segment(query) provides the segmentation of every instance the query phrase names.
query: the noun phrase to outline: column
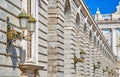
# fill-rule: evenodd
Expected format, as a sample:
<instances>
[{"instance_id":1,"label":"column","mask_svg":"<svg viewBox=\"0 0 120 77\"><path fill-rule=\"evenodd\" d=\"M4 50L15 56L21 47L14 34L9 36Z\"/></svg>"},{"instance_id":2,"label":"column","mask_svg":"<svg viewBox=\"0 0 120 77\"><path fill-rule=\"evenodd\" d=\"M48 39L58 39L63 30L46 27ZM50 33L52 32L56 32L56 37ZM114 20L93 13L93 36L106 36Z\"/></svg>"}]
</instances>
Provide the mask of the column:
<instances>
[{"instance_id":1,"label":"column","mask_svg":"<svg viewBox=\"0 0 120 77\"><path fill-rule=\"evenodd\" d=\"M64 27L63 22L64 24L64 17L63 19L64 15L63 17L64 14L62 10L64 10L64 5L63 7L64 3L63 5L64 1L62 0L47 0L49 1L48 10L48 77L64 77Z\"/></svg>"},{"instance_id":2,"label":"column","mask_svg":"<svg viewBox=\"0 0 120 77\"><path fill-rule=\"evenodd\" d=\"M112 49L115 55L117 55L116 50L116 29L114 28L112 28Z\"/></svg>"}]
</instances>

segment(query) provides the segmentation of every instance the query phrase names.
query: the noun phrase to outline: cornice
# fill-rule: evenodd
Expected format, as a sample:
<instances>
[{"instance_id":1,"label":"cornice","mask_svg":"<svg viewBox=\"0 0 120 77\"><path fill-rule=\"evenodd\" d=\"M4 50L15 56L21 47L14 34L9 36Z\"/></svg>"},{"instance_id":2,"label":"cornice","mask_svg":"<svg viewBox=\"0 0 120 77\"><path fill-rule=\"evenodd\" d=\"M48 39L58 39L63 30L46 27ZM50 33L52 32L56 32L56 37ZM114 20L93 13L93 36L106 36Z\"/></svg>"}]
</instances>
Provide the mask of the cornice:
<instances>
[{"instance_id":1,"label":"cornice","mask_svg":"<svg viewBox=\"0 0 120 77\"><path fill-rule=\"evenodd\" d=\"M108 21L100 20L102 21L97 21L97 24L120 24L120 20L114 20Z\"/></svg>"}]
</instances>

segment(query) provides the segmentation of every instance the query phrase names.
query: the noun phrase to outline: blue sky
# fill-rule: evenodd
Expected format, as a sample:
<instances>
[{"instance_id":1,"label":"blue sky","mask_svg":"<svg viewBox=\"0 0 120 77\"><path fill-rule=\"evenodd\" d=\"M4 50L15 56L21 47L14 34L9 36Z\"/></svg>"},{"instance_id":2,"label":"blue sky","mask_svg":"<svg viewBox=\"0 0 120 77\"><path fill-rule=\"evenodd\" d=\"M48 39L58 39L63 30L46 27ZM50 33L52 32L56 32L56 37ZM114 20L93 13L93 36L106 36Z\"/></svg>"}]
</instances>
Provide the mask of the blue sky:
<instances>
[{"instance_id":1,"label":"blue sky","mask_svg":"<svg viewBox=\"0 0 120 77\"><path fill-rule=\"evenodd\" d=\"M116 6L119 4L120 0L84 0L88 7L92 15L94 15L96 12L97 7L99 7L101 14L105 14L112 13L112 11L116 11Z\"/></svg>"}]
</instances>

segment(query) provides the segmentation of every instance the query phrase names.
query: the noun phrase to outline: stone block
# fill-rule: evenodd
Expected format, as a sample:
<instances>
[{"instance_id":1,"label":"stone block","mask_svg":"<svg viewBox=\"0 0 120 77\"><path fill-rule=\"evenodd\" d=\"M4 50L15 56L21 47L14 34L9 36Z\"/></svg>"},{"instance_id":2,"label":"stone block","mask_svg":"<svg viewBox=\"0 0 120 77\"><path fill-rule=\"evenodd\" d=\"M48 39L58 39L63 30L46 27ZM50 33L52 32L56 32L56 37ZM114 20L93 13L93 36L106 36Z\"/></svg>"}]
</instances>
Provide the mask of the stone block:
<instances>
[{"instance_id":1,"label":"stone block","mask_svg":"<svg viewBox=\"0 0 120 77\"><path fill-rule=\"evenodd\" d=\"M66 44L76 44L76 42L70 39L68 39L63 42Z\"/></svg>"},{"instance_id":2,"label":"stone block","mask_svg":"<svg viewBox=\"0 0 120 77\"><path fill-rule=\"evenodd\" d=\"M0 9L0 16L1 14L0 18L6 20L7 15L10 19L10 22L15 25L18 26L19 26L19 22L18 18L17 18L11 14L5 11Z\"/></svg>"},{"instance_id":3,"label":"stone block","mask_svg":"<svg viewBox=\"0 0 120 77\"><path fill-rule=\"evenodd\" d=\"M57 59L58 58L57 54L49 54L48 57L50 59Z\"/></svg>"},{"instance_id":4,"label":"stone block","mask_svg":"<svg viewBox=\"0 0 120 77\"><path fill-rule=\"evenodd\" d=\"M19 77L21 73L19 69L17 68L13 69L15 68L7 67L0 67L0 76L3 77L8 77L6 76L13 77Z\"/></svg>"},{"instance_id":5,"label":"stone block","mask_svg":"<svg viewBox=\"0 0 120 77\"><path fill-rule=\"evenodd\" d=\"M47 71L41 70L40 69L38 73L39 75L37 76L44 77L48 77Z\"/></svg>"},{"instance_id":6,"label":"stone block","mask_svg":"<svg viewBox=\"0 0 120 77\"><path fill-rule=\"evenodd\" d=\"M74 77L74 74L73 74L67 73L69 74L65 74L64 77Z\"/></svg>"},{"instance_id":7,"label":"stone block","mask_svg":"<svg viewBox=\"0 0 120 77\"><path fill-rule=\"evenodd\" d=\"M57 41L56 44L56 45L59 49L60 47L62 51L64 48L63 42L59 41Z\"/></svg>"},{"instance_id":8,"label":"stone block","mask_svg":"<svg viewBox=\"0 0 120 77\"><path fill-rule=\"evenodd\" d=\"M48 57L44 55L40 54L38 56L39 61L47 62L48 61Z\"/></svg>"},{"instance_id":9,"label":"stone block","mask_svg":"<svg viewBox=\"0 0 120 77\"><path fill-rule=\"evenodd\" d=\"M1 55L0 56L0 65L4 65L16 67L18 66L18 63L20 63L20 59L13 57L8 57Z\"/></svg>"},{"instance_id":10,"label":"stone block","mask_svg":"<svg viewBox=\"0 0 120 77\"><path fill-rule=\"evenodd\" d=\"M63 47L65 47L65 49L70 49L71 48L75 50L75 46L71 45L67 45Z\"/></svg>"},{"instance_id":11,"label":"stone block","mask_svg":"<svg viewBox=\"0 0 120 77\"><path fill-rule=\"evenodd\" d=\"M46 20L43 16L39 15L38 17L41 23L45 24L46 27L48 24L47 18Z\"/></svg>"},{"instance_id":12,"label":"stone block","mask_svg":"<svg viewBox=\"0 0 120 77\"><path fill-rule=\"evenodd\" d=\"M48 55L48 50L45 48L39 46L38 49L40 53Z\"/></svg>"},{"instance_id":13,"label":"stone block","mask_svg":"<svg viewBox=\"0 0 120 77\"><path fill-rule=\"evenodd\" d=\"M64 66L64 61L58 60L58 65Z\"/></svg>"},{"instance_id":14,"label":"stone block","mask_svg":"<svg viewBox=\"0 0 120 77\"><path fill-rule=\"evenodd\" d=\"M37 63L45 68L44 69L48 70L46 69L48 69L48 65L47 62L43 62L39 60L38 59L39 62Z\"/></svg>"},{"instance_id":15,"label":"stone block","mask_svg":"<svg viewBox=\"0 0 120 77\"><path fill-rule=\"evenodd\" d=\"M69 74L74 73L75 73L75 69L66 69L64 72Z\"/></svg>"},{"instance_id":16,"label":"stone block","mask_svg":"<svg viewBox=\"0 0 120 77\"><path fill-rule=\"evenodd\" d=\"M65 64L69 63L67 64L74 63L74 60L72 58L70 59L65 58L64 62Z\"/></svg>"},{"instance_id":17,"label":"stone block","mask_svg":"<svg viewBox=\"0 0 120 77\"><path fill-rule=\"evenodd\" d=\"M47 19L48 15L46 12L47 11L42 10L44 9L38 8L38 13L43 16L43 17Z\"/></svg>"},{"instance_id":18,"label":"stone block","mask_svg":"<svg viewBox=\"0 0 120 77\"><path fill-rule=\"evenodd\" d=\"M16 6L20 8L21 8L21 1L19 0L18 1L14 0L7 0L9 1L8 4L10 2L14 4L15 5L14 8Z\"/></svg>"},{"instance_id":19,"label":"stone block","mask_svg":"<svg viewBox=\"0 0 120 77\"><path fill-rule=\"evenodd\" d=\"M64 6L62 2L60 0L58 4L57 2L57 6L61 9L61 12L64 11L64 7L62 6Z\"/></svg>"},{"instance_id":20,"label":"stone block","mask_svg":"<svg viewBox=\"0 0 120 77\"><path fill-rule=\"evenodd\" d=\"M0 41L6 43L6 34L1 32L0 33Z\"/></svg>"},{"instance_id":21,"label":"stone block","mask_svg":"<svg viewBox=\"0 0 120 77\"><path fill-rule=\"evenodd\" d=\"M69 63L65 63L64 66L65 70L74 68L74 64Z\"/></svg>"},{"instance_id":22,"label":"stone block","mask_svg":"<svg viewBox=\"0 0 120 77\"><path fill-rule=\"evenodd\" d=\"M7 24L5 22L1 21L0 22L0 29L1 31L5 31L6 33L7 29Z\"/></svg>"},{"instance_id":23,"label":"stone block","mask_svg":"<svg viewBox=\"0 0 120 77\"><path fill-rule=\"evenodd\" d=\"M39 37L45 40L48 40L48 36L44 33L40 31L38 33L38 37Z\"/></svg>"},{"instance_id":24,"label":"stone block","mask_svg":"<svg viewBox=\"0 0 120 77\"><path fill-rule=\"evenodd\" d=\"M48 38L49 40L47 41L57 41L58 40L58 36L56 36L52 37L51 34Z\"/></svg>"},{"instance_id":25,"label":"stone block","mask_svg":"<svg viewBox=\"0 0 120 77\"><path fill-rule=\"evenodd\" d=\"M51 17L49 18L48 19L48 24L53 25L53 24L57 24L58 22L58 21L57 17L52 17L54 18Z\"/></svg>"},{"instance_id":26,"label":"stone block","mask_svg":"<svg viewBox=\"0 0 120 77\"><path fill-rule=\"evenodd\" d=\"M59 77L57 73L55 72L50 72L48 75L48 77Z\"/></svg>"},{"instance_id":27,"label":"stone block","mask_svg":"<svg viewBox=\"0 0 120 77\"><path fill-rule=\"evenodd\" d=\"M43 46L47 47L48 45L47 41L40 39L38 39L38 44L42 45Z\"/></svg>"},{"instance_id":28,"label":"stone block","mask_svg":"<svg viewBox=\"0 0 120 77\"><path fill-rule=\"evenodd\" d=\"M62 72L58 72L57 75L58 73L58 77L64 77L64 73Z\"/></svg>"},{"instance_id":29,"label":"stone block","mask_svg":"<svg viewBox=\"0 0 120 77\"><path fill-rule=\"evenodd\" d=\"M0 0L0 6L6 8L7 8L7 2L4 0Z\"/></svg>"},{"instance_id":30,"label":"stone block","mask_svg":"<svg viewBox=\"0 0 120 77\"><path fill-rule=\"evenodd\" d=\"M2 44L0 44L0 53L6 53L6 45Z\"/></svg>"},{"instance_id":31,"label":"stone block","mask_svg":"<svg viewBox=\"0 0 120 77\"><path fill-rule=\"evenodd\" d=\"M43 24L40 22L38 22L38 29L39 29L44 32L47 33L48 31L47 25Z\"/></svg>"},{"instance_id":32,"label":"stone block","mask_svg":"<svg viewBox=\"0 0 120 77\"><path fill-rule=\"evenodd\" d=\"M74 55L73 54L69 54L69 53L65 55L65 58L69 59L74 58Z\"/></svg>"},{"instance_id":33,"label":"stone block","mask_svg":"<svg viewBox=\"0 0 120 77\"><path fill-rule=\"evenodd\" d=\"M48 8L46 4L45 2L44 4L44 0L41 0L41 4L42 10L43 8L46 12L48 9Z\"/></svg>"}]
</instances>

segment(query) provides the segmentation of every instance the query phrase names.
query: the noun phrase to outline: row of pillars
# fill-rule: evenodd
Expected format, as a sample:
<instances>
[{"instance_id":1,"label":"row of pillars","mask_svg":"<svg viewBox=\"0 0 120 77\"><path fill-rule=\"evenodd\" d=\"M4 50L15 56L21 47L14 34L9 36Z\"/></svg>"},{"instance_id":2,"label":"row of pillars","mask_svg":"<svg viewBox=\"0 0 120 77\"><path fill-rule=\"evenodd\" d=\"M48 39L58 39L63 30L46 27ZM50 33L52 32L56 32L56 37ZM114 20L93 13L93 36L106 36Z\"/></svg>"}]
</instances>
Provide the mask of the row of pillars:
<instances>
[{"instance_id":1,"label":"row of pillars","mask_svg":"<svg viewBox=\"0 0 120 77\"><path fill-rule=\"evenodd\" d=\"M116 35L118 30L117 28L102 28L102 30L109 29L110 32L111 42L112 47L111 45L113 53L118 57L119 56L118 47L120 47L119 43L117 46L117 42L118 42L116 37L118 36ZM104 35L104 32L103 33Z\"/></svg>"}]
</instances>

